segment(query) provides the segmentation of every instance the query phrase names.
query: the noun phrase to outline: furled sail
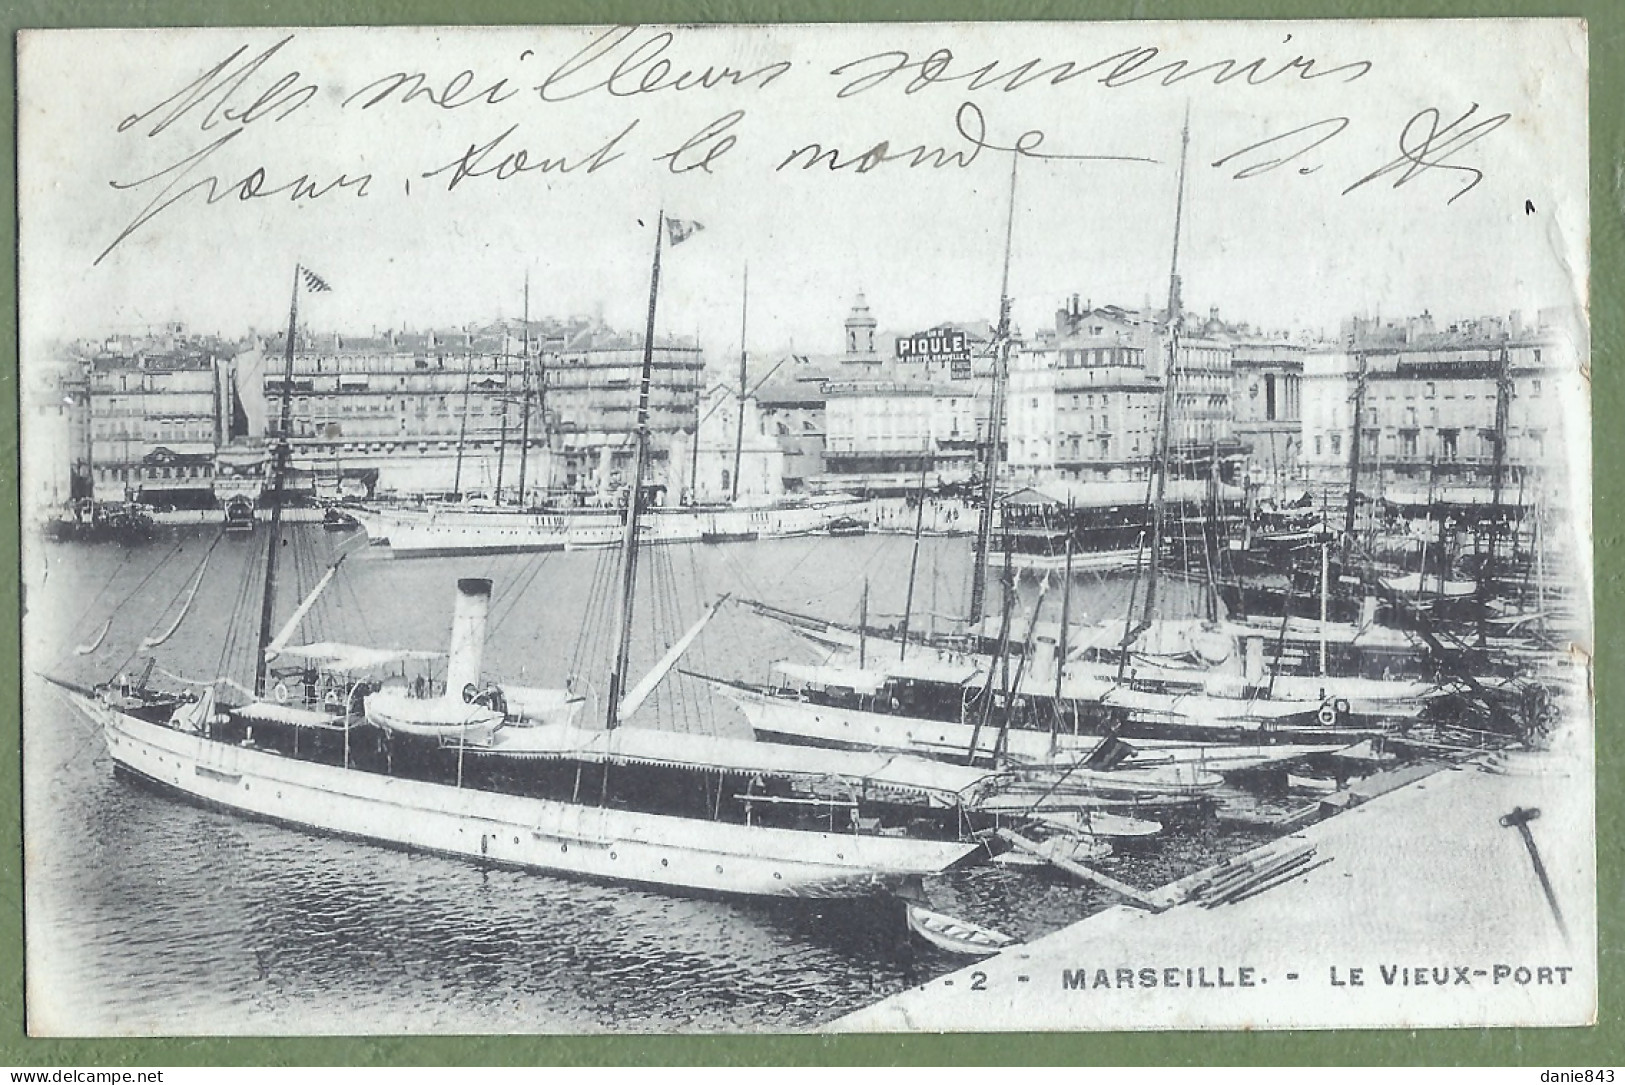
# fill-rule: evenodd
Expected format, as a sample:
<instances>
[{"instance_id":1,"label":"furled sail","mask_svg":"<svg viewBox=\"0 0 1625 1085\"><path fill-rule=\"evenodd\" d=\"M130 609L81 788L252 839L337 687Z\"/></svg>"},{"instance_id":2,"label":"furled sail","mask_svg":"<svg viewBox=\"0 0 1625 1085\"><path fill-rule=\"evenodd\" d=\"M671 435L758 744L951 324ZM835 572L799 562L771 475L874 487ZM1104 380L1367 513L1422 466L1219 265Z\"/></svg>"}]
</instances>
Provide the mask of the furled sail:
<instances>
[{"instance_id":1,"label":"furled sail","mask_svg":"<svg viewBox=\"0 0 1625 1085\"><path fill-rule=\"evenodd\" d=\"M143 648L150 648L162 645L172 637L184 621L197 594L212 553L212 548L201 564L180 609L171 625L161 635L145 637L141 643Z\"/></svg>"},{"instance_id":2,"label":"furled sail","mask_svg":"<svg viewBox=\"0 0 1625 1085\"><path fill-rule=\"evenodd\" d=\"M90 641L76 646L73 652L77 655L87 655L96 651L100 646L109 632L113 618L109 617L95 637Z\"/></svg>"}]
</instances>

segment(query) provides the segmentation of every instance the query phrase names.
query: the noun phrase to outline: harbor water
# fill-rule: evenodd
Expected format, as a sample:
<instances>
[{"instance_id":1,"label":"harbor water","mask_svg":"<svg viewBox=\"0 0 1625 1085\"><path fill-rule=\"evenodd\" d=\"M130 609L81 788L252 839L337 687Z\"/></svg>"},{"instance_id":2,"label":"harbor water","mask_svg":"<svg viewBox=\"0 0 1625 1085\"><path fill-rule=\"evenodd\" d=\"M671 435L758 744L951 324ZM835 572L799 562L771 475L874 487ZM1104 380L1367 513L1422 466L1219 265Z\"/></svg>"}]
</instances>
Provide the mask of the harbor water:
<instances>
[{"instance_id":1,"label":"harbor water","mask_svg":"<svg viewBox=\"0 0 1625 1085\"><path fill-rule=\"evenodd\" d=\"M808 1029L951 970L963 961L910 940L898 903L765 902L693 898L502 869L311 834L190 805L114 775L99 732L35 679L25 689L25 790L29 993L33 1027L66 1034L533 1032ZM397 560L354 533L289 524L280 555L278 626L340 552L343 563L293 638L444 651L458 576L494 579L485 672L531 685L572 685L589 699L581 721L596 725L614 628L615 554L598 552ZM201 525L163 529L147 544L34 543L26 571L27 671L91 684L153 664L152 684L250 672L267 528L239 538ZM965 611L972 541L961 536L922 539L917 562L908 536L873 535L647 549L640 577L631 674L640 676L721 593L842 620L890 623L903 614L914 565L913 628L940 627ZM931 907L1031 940L1111 904L1104 892L1064 877L983 866L926 883ZM679 665L683 670L760 682L775 659L818 660L818 654L786 629L739 606L724 606ZM1154 886L1266 839L1206 822L1172 826L1149 844L1101 861L1102 870L1140 887ZM748 736L738 711L693 677L674 672L631 724ZM1073 580L1074 621L1122 619L1133 580L1089 574ZM1061 584L1021 580L1016 611L1059 615ZM1187 585L1173 585L1168 613L1195 606Z\"/></svg>"}]
</instances>

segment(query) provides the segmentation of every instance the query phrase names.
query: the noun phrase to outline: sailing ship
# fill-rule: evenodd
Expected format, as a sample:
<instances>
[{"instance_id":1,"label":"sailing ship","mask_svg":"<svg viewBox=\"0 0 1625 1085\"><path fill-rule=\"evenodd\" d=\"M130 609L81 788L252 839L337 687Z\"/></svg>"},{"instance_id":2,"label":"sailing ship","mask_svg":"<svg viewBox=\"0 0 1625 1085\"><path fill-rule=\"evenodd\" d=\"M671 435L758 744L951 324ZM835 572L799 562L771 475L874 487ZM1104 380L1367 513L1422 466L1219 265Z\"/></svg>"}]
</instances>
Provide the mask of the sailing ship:
<instances>
[{"instance_id":1,"label":"sailing ship","mask_svg":"<svg viewBox=\"0 0 1625 1085\"><path fill-rule=\"evenodd\" d=\"M1011 491L1000 498L1001 531L988 559L996 563L1008 556L1013 568L1022 573L1057 574L1068 568L1078 573L1134 569L1143 556L1145 536L1153 510L1144 499L1144 485L1135 483L1095 482L1086 484L1048 483ZM1206 491L1205 482L1183 479L1174 482L1166 502L1169 506L1199 500ZM1236 519L1233 513L1239 502L1239 492L1221 495L1227 523ZM1179 524L1199 532L1207 526L1205 519L1194 525Z\"/></svg>"},{"instance_id":2,"label":"sailing ship","mask_svg":"<svg viewBox=\"0 0 1625 1085\"><path fill-rule=\"evenodd\" d=\"M377 545L387 545L393 557L425 557L609 549L619 546L630 487L599 495L598 506L531 505L523 476L528 456L522 456L516 504L503 503L500 457L494 499L484 502L462 501L460 459L456 501L414 504L353 503L345 509ZM746 304L742 304L740 365L732 469L728 473L729 494L723 502L656 505L639 495L646 502L639 541L642 545L739 542L840 532L872 518L872 506L867 500L843 494L756 498L739 493L746 407L749 394L745 315L748 310L748 274L746 270ZM521 415L521 447L528 450L531 389L527 283L524 405ZM691 454L697 456L700 422L697 403ZM507 412L498 448L505 449ZM695 465L689 464L689 486L693 489Z\"/></svg>"},{"instance_id":3,"label":"sailing ship","mask_svg":"<svg viewBox=\"0 0 1625 1085\"><path fill-rule=\"evenodd\" d=\"M1005 607L995 633L983 626L984 585L995 512L992 483L998 468L999 379L1009 350L1008 223L995 374L995 407L984 475L984 504L972 582L970 629L924 647L910 664L908 618L897 636L877 638L879 663L866 667L867 624L856 631L767 607L757 607L845 656L810 682L723 683L760 736L854 749L872 747L974 761L1076 764L1110 737L1173 743L1164 756L1179 765L1226 761L1233 770L1248 770L1394 729L1414 720L1439 690L1433 682L1310 675L1299 676L1264 670L1264 632L1251 629L1240 639L1224 625L1214 592L1215 540L1199 532L1192 540L1185 520L1168 512L1181 497L1205 497L1210 513L1219 507L1216 458L1206 480L1170 480L1174 409L1178 401L1180 285L1178 263L1188 125L1184 130L1170 278L1160 432L1152 475L1132 518L1108 487L1103 508L1123 522L1080 560L1087 567L1101 554L1114 561L1134 531L1135 588L1145 578L1143 607L1137 621L1132 593L1121 637L1110 638L1115 659L1072 658L1069 606L1076 537L1070 526L1057 539L1066 595L1057 636L1038 638L1036 606L1025 637L1011 636L1011 579L1021 545L1013 540L1004 545ZM1171 622L1159 616L1157 594L1164 557L1178 552L1171 539L1202 545L1208 577L1208 612L1202 621ZM1172 633L1179 645L1180 663L1156 653ZM1104 788L1134 775L1121 773L1093 781ZM1214 749L1229 743L1247 747L1219 757ZM1012 521L1008 496L1004 504L1006 539ZM1217 515L1191 518L1211 529ZM1057 501L1025 503L1053 510Z\"/></svg>"},{"instance_id":4,"label":"sailing ship","mask_svg":"<svg viewBox=\"0 0 1625 1085\"><path fill-rule=\"evenodd\" d=\"M421 658L422 653L329 643L289 645L295 627L339 567L335 563L276 636L272 637L290 427L288 380L272 460L271 500L253 684L246 688L225 676L174 693L147 686L147 673L88 687L53 678L67 700L102 728L115 768L194 801L306 829L541 871L603 878L676 890L766 896L862 896L987 856L987 847L964 834L963 810L995 777L981 770L892 757L831 752L812 756L772 745L621 727L626 710L647 693L647 683L625 693L644 488L633 486L624 520L617 647L610 675L605 729L593 732L574 726L568 696L479 685L476 644L483 635L478 619L489 582L464 580L446 682L437 688L378 676ZM641 479L646 461L650 368L665 216L657 217L647 333L637 412L635 477ZM301 285L321 282L296 266L284 366L291 373Z\"/></svg>"}]
</instances>

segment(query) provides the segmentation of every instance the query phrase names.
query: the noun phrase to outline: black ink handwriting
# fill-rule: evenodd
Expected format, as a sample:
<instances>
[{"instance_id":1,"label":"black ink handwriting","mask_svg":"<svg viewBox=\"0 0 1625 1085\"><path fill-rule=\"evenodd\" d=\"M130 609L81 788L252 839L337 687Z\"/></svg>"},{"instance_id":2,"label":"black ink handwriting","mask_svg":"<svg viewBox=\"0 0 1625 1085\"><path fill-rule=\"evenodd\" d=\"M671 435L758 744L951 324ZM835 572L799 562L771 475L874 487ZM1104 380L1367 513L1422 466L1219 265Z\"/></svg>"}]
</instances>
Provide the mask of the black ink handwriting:
<instances>
[{"instance_id":1,"label":"black ink handwriting","mask_svg":"<svg viewBox=\"0 0 1625 1085\"><path fill-rule=\"evenodd\" d=\"M619 48L640 33L640 26L612 27L550 73L535 89L544 102L564 102L600 90L618 98L666 91L711 90L719 87L761 90L788 72L793 65L787 60L773 61L749 71L728 66L707 65L702 69L680 68L664 56L674 39L672 31L663 30L637 40L627 51ZM605 75L599 74L611 60L615 64Z\"/></svg>"},{"instance_id":2,"label":"black ink handwriting","mask_svg":"<svg viewBox=\"0 0 1625 1085\"><path fill-rule=\"evenodd\" d=\"M1448 205L1476 187L1483 178L1483 172L1475 167L1449 164L1445 160L1505 124L1511 117L1511 113L1501 113L1465 128L1457 129L1478 111L1478 104L1474 103L1460 117L1441 128L1442 115L1439 109L1431 107L1420 111L1407 122L1399 137L1400 157L1370 173L1342 191L1345 196L1371 181L1397 171L1403 171L1392 187L1397 189L1421 174L1437 169L1470 174L1465 184L1446 201Z\"/></svg>"},{"instance_id":3,"label":"black ink handwriting","mask_svg":"<svg viewBox=\"0 0 1625 1085\"><path fill-rule=\"evenodd\" d=\"M712 163L725 154L737 143L737 137L728 132L746 115L744 110L735 110L711 122L673 151L658 157L654 160L666 162L669 171L676 174L686 173L697 169L710 174Z\"/></svg>"},{"instance_id":4,"label":"black ink handwriting","mask_svg":"<svg viewBox=\"0 0 1625 1085\"><path fill-rule=\"evenodd\" d=\"M94 267L138 230L188 196L201 191L204 205L213 205L234 196L240 202L286 195L291 202L318 199L336 190L349 190L357 198L366 196L371 173L353 177L343 174L325 184L317 184L306 174L269 188L265 167L256 167L234 182L223 185L218 174L189 180L194 170L242 134L243 128L238 126L199 150L156 172L133 181L111 181L109 186L118 191L129 191L167 181L151 200L121 231L93 262Z\"/></svg>"},{"instance_id":5,"label":"black ink handwriting","mask_svg":"<svg viewBox=\"0 0 1625 1085\"><path fill-rule=\"evenodd\" d=\"M233 98L262 66L294 38L289 35L235 69L230 66L247 51L247 46L241 46L209 70L168 98L142 113L127 116L117 125L117 131L124 132L168 110L145 135L155 137L193 110L214 99L199 125L200 130L209 131L218 123L247 125L274 113L276 120L284 119L311 100L319 89L314 83L300 83L300 72L286 72L244 107L233 108Z\"/></svg>"},{"instance_id":6,"label":"black ink handwriting","mask_svg":"<svg viewBox=\"0 0 1625 1085\"><path fill-rule=\"evenodd\" d=\"M1062 161L1106 161L1156 163L1156 159L1141 156L1068 153L1040 153L1039 149L1046 141L1047 137L1043 131L1034 129L1023 132L1011 146L989 142L986 133L986 123L981 109L972 102L963 102L956 113L956 130L961 137L972 144L976 153L984 149L1017 154L1027 158Z\"/></svg>"},{"instance_id":7,"label":"black ink handwriting","mask_svg":"<svg viewBox=\"0 0 1625 1085\"><path fill-rule=\"evenodd\" d=\"M1334 117L1304 125L1282 134L1257 142L1214 161L1211 167L1220 169L1235 159L1268 149L1269 153L1277 156L1245 163L1233 176L1238 180L1250 178L1270 171L1295 160L1341 133L1351 123L1348 117ZM1292 140L1329 126L1329 130L1298 147ZM1299 174L1308 174L1319 169L1319 165L1299 167Z\"/></svg>"},{"instance_id":8,"label":"black ink handwriting","mask_svg":"<svg viewBox=\"0 0 1625 1085\"><path fill-rule=\"evenodd\" d=\"M505 77L476 90L469 89L481 79L471 70L466 68L437 89L426 73L396 72L378 79L345 98L340 108L346 108L356 99L371 95L360 105L363 111L397 96L400 104L407 104L420 99L446 110L450 110L477 103L497 105L513 97L520 91L508 87Z\"/></svg>"},{"instance_id":9,"label":"black ink handwriting","mask_svg":"<svg viewBox=\"0 0 1625 1085\"><path fill-rule=\"evenodd\" d=\"M994 142L988 138L985 118L980 108L971 102L963 102L955 115L956 132L969 146L969 150L917 145L905 150L894 150L890 140L882 140L861 153L843 157L840 149L813 142L794 150L778 164L776 172L797 164L805 171L824 164L831 172L849 169L862 175L890 162L905 161L909 169L927 166L936 169L951 167L962 169L970 167L984 150L1019 155L1025 158L1062 161L1105 161L1155 163L1156 159L1138 156L1070 153L1044 153L1039 150L1048 138L1042 130L1026 130L1011 143Z\"/></svg>"},{"instance_id":10,"label":"black ink handwriting","mask_svg":"<svg viewBox=\"0 0 1625 1085\"><path fill-rule=\"evenodd\" d=\"M624 156L617 146L639 123L635 119L594 151L572 161L568 156L534 157L528 149L506 150L504 145L519 128L519 124L512 125L493 139L482 145L470 144L465 152L446 164L421 174L424 179L434 178L450 172L447 191L453 191L465 180L494 176L497 181L504 181L521 174L534 172L570 174L584 166L590 175Z\"/></svg>"},{"instance_id":11,"label":"black ink handwriting","mask_svg":"<svg viewBox=\"0 0 1625 1085\"><path fill-rule=\"evenodd\" d=\"M1262 57L1244 62L1231 58L1196 64L1182 58L1157 63L1163 56L1162 49L1141 45L1085 62L1070 60L1048 63L1036 57L1010 67L998 59L979 64L969 60L956 68L953 51L942 47L919 59L904 51L888 49L833 68L831 75L852 77L837 92L837 97L846 98L872 90L899 76L908 76L902 91L910 95L935 85L962 84L969 92L990 89L1010 93L1036 83L1056 87L1085 76L1095 76L1094 83L1113 89L1153 79L1166 87L1207 76L1212 85L1222 85L1238 79L1251 86L1264 85L1284 76L1304 81L1340 76L1348 83L1372 71L1374 62L1362 59L1323 68L1319 60L1298 55L1286 61L1272 61Z\"/></svg>"}]
</instances>

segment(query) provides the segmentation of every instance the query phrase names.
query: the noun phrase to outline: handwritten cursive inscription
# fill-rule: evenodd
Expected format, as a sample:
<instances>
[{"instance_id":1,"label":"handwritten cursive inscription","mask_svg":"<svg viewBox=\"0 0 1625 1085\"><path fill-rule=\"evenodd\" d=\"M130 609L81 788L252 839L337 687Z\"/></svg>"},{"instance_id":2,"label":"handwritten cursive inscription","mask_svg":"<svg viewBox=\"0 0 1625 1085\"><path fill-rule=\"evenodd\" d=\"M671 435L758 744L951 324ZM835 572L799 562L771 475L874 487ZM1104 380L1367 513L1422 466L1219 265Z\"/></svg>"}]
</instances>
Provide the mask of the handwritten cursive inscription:
<instances>
[{"instance_id":1,"label":"handwritten cursive inscription","mask_svg":"<svg viewBox=\"0 0 1625 1085\"><path fill-rule=\"evenodd\" d=\"M1445 170L1469 175L1464 184L1445 203L1450 204L1473 189L1484 177L1482 169L1445 161L1506 123L1512 115L1506 112L1460 128L1480 107L1475 103L1457 119L1441 127L1441 110L1429 106L1412 116L1399 134L1400 157L1370 172L1341 191L1344 196L1378 178L1401 172L1392 187L1398 189L1419 175L1432 170ZM1239 164L1234 180L1248 180L1298 160L1342 133L1351 123L1348 117L1335 117L1313 122L1257 142L1213 161L1210 165L1220 169ZM1321 165L1301 165L1296 172L1301 176L1319 171Z\"/></svg>"},{"instance_id":2,"label":"handwritten cursive inscription","mask_svg":"<svg viewBox=\"0 0 1625 1085\"><path fill-rule=\"evenodd\" d=\"M295 37L290 35L235 68L233 63L247 51L247 46L241 46L195 80L144 112L127 116L116 126L121 134L157 116L159 120L144 134L149 138L158 136L177 121L208 103L209 108L199 121L200 131L209 131L221 122L247 126L268 116L281 121L308 103L319 92L316 83L302 83L299 71L286 72L246 104L235 104L245 85L277 53Z\"/></svg>"},{"instance_id":3,"label":"handwritten cursive inscription","mask_svg":"<svg viewBox=\"0 0 1625 1085\"><path fill-rule=\"evenodd\" d=\"M1479 110L1474 102L1460 117L1441 128L1442 113L1436 108L1423 109L1412 117L1399 135L1400 156L1357 181L1344 190L1345 195L1378 178L1399 171L1400 175L1391 187L1398 189L1420 175L1435 169L1470 175L1460 189L1446 201L1448 205L1475 188L1483 178L1483 172L1475 167L1447 163L1446 159L1505 124L1511 117L1511 113L1501 113L1466 127L1460 127Z\"/></svg>"},{"instance_id":4,"label":"handwritten cursive inscription","mask_svg":"<svg viewBox=\"0 0 1625 1085\"><path fill-rule=\"evenodd\" d=\"M359 99L364 99L360 107L363 111L393 100L405 105L420 100L443 109L452 110L473 104L497 105L514 97L520 91L509 87L506 76L475 90L475 84L483 81L472 69L465 69L438 86L423 72L396 72L373 81L344 99L342 107L346 108ZM522 60L532 54L527 50L520 55Z\"/></svg>"},{"instance_id":5,"label":"handwritten cursive inscription","mask_svg":"<svg viewBox=\"0 0 1625 1085\"><path fill-rule=\"evenodd\" d=\"M224 184L217 173L193 178L193 173L221 149L241 136L244 129L238 126L203 148L152 174L130 181L110 181L110 187L121 192L160 186L150 201L119 233L91 264L96 265L139 229L189 196L199 194L204 205L213 205L233 197L240 202L282 196L293 202L316 200L336 190L347 190L357 198L366 196L372 174L364 174L353 178L343 174L323 184L311 180L307 173L276 185L271 182L264 166L256 167L232 182Z\"/></svg>"},{"instance_id":6,"label":"handwritten cursive inscription","mask_svg":"<svg viewBox=\"0 0 1625 1085\"><path fill-rule=\"evenodd\" d=\"M638 121L634 120L592 152L573 159L565 154L549 157L534 155L528 148L513 148L508 142L520 126L513 124L493 139L481 145L470 144L464 153L446 164L422 173L424 180L449 175L446 191L455 191L465 180L485 178L504 181L523 174L536 172L570 174L584 167L589 175L623 157L618 145L637 127Z\"/></svg>"},{"instance_id":7,"label":"handwritten cursive inscription","mask_svg":"<svg viewBox=\"0 0 1625 1085\"><path fill-rule=\"evenodd\" d=\"M1348 117L1335 117L1303 125L1277 136L1270 137L1218 159L1211 164L1215 168L1222 168L1236 159L1242 159L1241 168L1233 175L1235 180L1243 180L1266 173L1297 159L1341 133L1351 123ZM1299 174L1309 174L1322 168L1317 166L1300 166ZM1266 151L1276 157L1261 157L1254 162L1249 157Z\"/></svg>"},{"instance_id":8,"label":"handwritten cursive inscription","mask_svg":"<svg viewBox=\"0 0 1625 1085\"><path fill-rule=\"evenodd\" d=\"M748 71L727 65L707 65L703 68L681 67L665 56L675 38L671 31L664 30L639 38L640 26L622 26L605 32L546 76L534 90L546 102L564 102L598 91L618 98L668 91L678 92L724 88L763 89L792 69L790 60L773 61Z\"/></svg>"},{"instance_id":9,"label":"handwritten cursive inscription","mask_svg":"<svg viewBox=\"0 0 1625 1085\"><path fill-rule=\"evenodd\" d=\"M950 167L969 168L984 150L1016 154L1026 158L1065 161L1098 161L1156 163L1156 159L1140 156L1109 154L1057 153L1039 151L1048 138L1042 130L1028 129L1008 145L988 139L985 116L975 103L963 102L955 114L956 132L970 149L933 148L922 144L903 150L894 150L890 140L883 140L860 153L844 157L840 149L811 143L794 150L778 164L776 172L797 164L805 171L824 164L831 171L851 170L857 174L867 173L882 165L902 161L911 169L926 166L936 169Z\"/></svg>"},{"instance_id":10,"label":"handwritten cursive inscription","mask_svg":"<svg viewBox=\"0 0 1625 1085\"><path fill-rule=\"evenodd\" d=\"M506 71L435 72L391 59L380 74L364 73L345 97L287 63L298 45L291 33L260 50L243 43L116 125L125 138L147 141L188 131L204 133L207 145L179 147L162 159L172 164L137 177L107 181L111 190L145 201L94 261L97 265L128 239L161 217L204 207L277 198L297 205L339 194L366 198L375 174L304 169L265 158L243 162L254 134L318 108L345 110L360 119L420 112L474 114L525 109L525 116L507 116L473 138L453 128L452 154L399 163L380 182L386 197L413 199L413 183L426 179L448 194L529 175L590 177L627 158L675 175L715 176L724 160L770 170L865 175L887 168L970 171L981 159L1007 155L1044 161L1159 164L1158 158L1078 145L1096 123L1069 119L1066 131L1050 131L1007 118L996 135L973 93L1011 94L1065 86L1246 87L1328 80L1332 85L1356 82L1373 71L1374 61L1307 56L1183 57L1146 44L1084 59L967 57L944 47L925 53L880 48L828 70L837 82L807 89L809 116L819 89L841 100L889 89L909 96L947 89L958 99L952 135L934 140L904 131L852 149L836 133L770 150L766 161L734 152L762 138L765 119L751 129L746 107L656 123L654 112L604 123L601 142L574 127L581 144L547 149L525 145L531 118L546 104L582 101L589 112L610 99L636 100L646 95L756 94L790 80L795 65L787 58L742 65L693 53L715 39L668 29L621 26L599 31L561 62L524 47ZM1509 121L1510 114L1481 115L1476 103L1451 120L1435 107L1416 112L1397 135L1398 155L1343 187L1344 196L1385 178L1395 190L1428 173L1455 180L1451 204L1482 182L1484 169L1460 160L1464 151ZM1325 168L1319 157L1355 123L1349 113L1304 123L1215 158L1210 164L1240 183L1271 175L1311 176Z\"/></svg>"},{"instance_id":11,"label":"handwritten cursive inscription","mask_svg":"<svg viewBox=\"0 0 1625 1085\"><path fill-rule=\"evenodd\" d=\"M851 77L837 92L837 97L846 98L865 93L903 76L903 93L912 95L931 87L949 85L967 91L993 90L1011 93L1032 85L1059 86L1090 75L1100 85L1112 89L1152 80L1166 87L1204 78L1216 86L1240 79L1252 87L1295 76L1302 81L1341 76L1344 82L1352 82L1372 71L1372 61L1358 60L1327 67L1300 54L1286 61L1271 61L1262 57L1244 62L1232 58L1200 63L1177 59L1157 63L1164 54L1156 47L1142 45L1089 61L1067 60L1048 64L1036 57L1011 66L1000 60L958 62L952 50L942 47L919 59L902 50L882 51L833 68L831 75Z\"/></svg>"}]
</instances>

